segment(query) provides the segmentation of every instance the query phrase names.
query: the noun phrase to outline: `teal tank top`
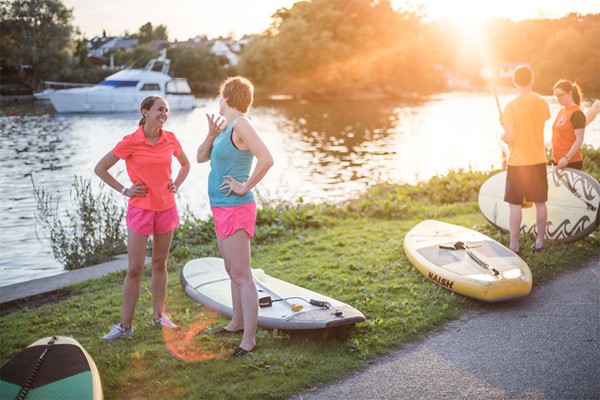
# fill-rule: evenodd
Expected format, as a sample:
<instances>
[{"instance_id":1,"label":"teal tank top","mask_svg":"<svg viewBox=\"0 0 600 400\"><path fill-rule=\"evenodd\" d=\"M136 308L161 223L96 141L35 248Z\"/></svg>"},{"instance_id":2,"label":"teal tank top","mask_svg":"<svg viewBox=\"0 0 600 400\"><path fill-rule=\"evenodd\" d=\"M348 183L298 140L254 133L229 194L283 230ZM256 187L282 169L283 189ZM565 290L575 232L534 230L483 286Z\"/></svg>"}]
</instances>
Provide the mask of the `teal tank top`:
<instances>
[{"instance_id":1,"label":"teal tank top","mask_svg":"<svg viewBox=\"0 0 600 400\"><path fill-rule=\"evenodd\" d=\"M210 155L210 164L211 168L208 179L208 192L210 205L218 207L243 205L254 201L254 197L251 191L241 196L232 192L229 196L226 196L228 189L221 190L220 186L223 182L229 180L223 176L232 175L238 182L246 182L249 176L254 156L251 151L247 150L242 151L236 148L233 142L232 135L235 121L240 117L246 115L242 114L234 119L228 127L218 135L213 143Z\"/></svg>"}]
</instances>

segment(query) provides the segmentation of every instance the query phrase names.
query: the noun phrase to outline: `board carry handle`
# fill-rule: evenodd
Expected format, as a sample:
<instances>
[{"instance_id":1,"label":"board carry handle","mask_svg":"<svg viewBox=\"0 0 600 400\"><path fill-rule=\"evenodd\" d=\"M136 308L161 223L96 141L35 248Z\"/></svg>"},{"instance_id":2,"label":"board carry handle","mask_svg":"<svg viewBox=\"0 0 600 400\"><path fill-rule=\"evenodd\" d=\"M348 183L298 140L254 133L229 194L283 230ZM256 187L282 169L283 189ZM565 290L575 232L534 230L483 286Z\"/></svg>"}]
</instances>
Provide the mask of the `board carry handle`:
<instances>
[{"instance_id":1,"label":"board carry handle","mask_svg":"<svg viewBox=\"0 0 600 400\"><path fill-rule=\"evenodd\" d=\"M270 292L274 295L278 297L288 305L293 312L301 311L304 307L302 305L290 302L284 297L263 283L262 281L265 275L264 270L260 269L251 269L255 284Z\"/></svg>"},{"instance_id":2,"label":"board carry handle","mask_svg":"<svg viewBox=\"0 0 600 400\"><path fill-rule=\"evenodd\" d=\"M469 257L479 265L487 270L495 276L501 275L500 271L492 267L487 263L482 260L469 250L468 246L462 242L458 241L452 246L448 246L440 245L439 248L447 250L465 250Z\"/></svg>"}]
</instances>

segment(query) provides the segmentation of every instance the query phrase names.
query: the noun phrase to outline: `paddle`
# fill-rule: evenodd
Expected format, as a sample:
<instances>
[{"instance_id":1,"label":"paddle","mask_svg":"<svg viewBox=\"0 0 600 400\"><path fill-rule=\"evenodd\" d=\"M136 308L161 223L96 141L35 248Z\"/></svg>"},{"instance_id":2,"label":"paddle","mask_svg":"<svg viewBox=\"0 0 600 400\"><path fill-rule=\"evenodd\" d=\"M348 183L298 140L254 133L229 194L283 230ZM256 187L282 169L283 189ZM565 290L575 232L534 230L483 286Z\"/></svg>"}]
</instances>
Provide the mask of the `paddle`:
<instances>
[{"instance_id":1,"label":"paddle","mask_svg":"<svg viewBox=\"0 0 600 400\"><path fill-rule=\"evenodd\" d=\"M502 116L502 109L496 89L495 85L493 82L494 77L486 77L490 80L488 82L493 93L498 112L500 119ZM501 140L501 137L496 136L496 138L501 149L502 154L504 159L507 159L508 155L508 152L506 148L506 144Z\"/></svg>"},{"instance_id":2,"label":"paddle","mask_svg":"<svg viewBox=\"0 0 600 400\"><path fill-rule=\"evenodd\" d=\"M295 312L301 311L304 307L301 305L289 302L287 299L272 289L262 282L266 274L265 274L264 270L260 269L252 269L252 272L255 283L263 289L271 293L275 296L279 297L278 301L282 301L289 305L292 311Z\"/></svg>"},{"instance_id":3,"label":"paddle","mask_svg":"<svg viewBox=\"0 0 600 400\"><path fill-rule=\"evenodd\" d=\"M596 99L590 107L587 112L586 117L586 126L588 126L597 116L600 112L600 100Z\"/></svg>"}]
</instances>

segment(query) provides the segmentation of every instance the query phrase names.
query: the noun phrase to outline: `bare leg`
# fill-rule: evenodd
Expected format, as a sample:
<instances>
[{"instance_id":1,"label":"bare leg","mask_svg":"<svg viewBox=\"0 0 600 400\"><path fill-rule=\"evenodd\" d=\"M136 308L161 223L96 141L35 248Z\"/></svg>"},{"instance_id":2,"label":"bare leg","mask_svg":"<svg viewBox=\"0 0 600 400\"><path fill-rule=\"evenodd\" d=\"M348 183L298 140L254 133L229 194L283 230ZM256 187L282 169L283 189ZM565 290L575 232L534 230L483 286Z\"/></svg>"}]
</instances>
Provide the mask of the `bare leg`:
<instances>
[{"instance_id":1,"label":"bare leg","mask_svg":"<svg viewBox=\"0 0 600 400\"><path fill-rule=\"evenodd\" d=\"M255 345L255 338L257 326L258 314L258 295L251 271L251 263L250 240L247 233L243 230L239 230L221 242L221 249L232 283L232 295L235 300L237 295L238 310L234 307L234 316L238 319L234 322L238 323L240 317L236 315L236 311L239 315L241 308L241 315L244 331L240 347L245 350L251 350ZM234 321L233 318L229 328L238 328L233 325Z\"/></svg>"},{"instance_id":2,"label":"bare leg","mask_svg":"<svg viewBox=\"0 0 600 400\"><path fill-rule=\"evenodd\" d=\"M509 246L511 250L515 251L515 252L520 250L519 240L521 223L522 219L522 205L509 203L509 222L510 242Z\"/></svg>"},{"instance_id":3,"label":"bare leg","mask_svg":"<svg viewBox=\"0 0 600 400\"><path fill-rule=\"evenodd\" d=\"M544 240L547 222L547 207L545 202L541 203L535 203L536 209L536 214L537 234L536 241L535 245L538 249L544 247Z\"/></svg>"},{"instance_id":4,"label":"bare leg","mask_svg":"<svg viewBox=\"0 0 600 400\"><path fill-rule=\"evenodd\" d=\"M232 305L233 309L232 318L229 324L226 326L224 328L230 331L237 331L243 329L244 324L243 322L242 307L239 290L237 290L237 286L233 283L233 279L231 282ZM229 276L231 277L231 268L226 259L225 258L222 241L217 237L217 239L220 252L225 262L225 268Z\"/></svg>"},{"instance_id":5,"label":"bare leg","mask_svg":"<svg viewBox=\"0 0 600 400\"><path fill-rule=\"evenodd\" d=\"M122 327L127 329L131 327L137 301L140 293L141 281L143 274L145 262L145 253L148 236L139 234L128 228L128 271L123 286L123 300L121 318L121 323Z\"/></svg>"},{"instance_id":6,"label":"bare leg","mask_svg":"<svg viewBox=\"0 0 600 400\"><path fill-rule=\"evenodd\" d=\"M152 274L151 283L153 310L155 320L158 320L165 309L165 305L168 279L167 265L167 261L173 235L173 231L154 235L153 249L152 254Z\"/></svg>"}]
</instances>

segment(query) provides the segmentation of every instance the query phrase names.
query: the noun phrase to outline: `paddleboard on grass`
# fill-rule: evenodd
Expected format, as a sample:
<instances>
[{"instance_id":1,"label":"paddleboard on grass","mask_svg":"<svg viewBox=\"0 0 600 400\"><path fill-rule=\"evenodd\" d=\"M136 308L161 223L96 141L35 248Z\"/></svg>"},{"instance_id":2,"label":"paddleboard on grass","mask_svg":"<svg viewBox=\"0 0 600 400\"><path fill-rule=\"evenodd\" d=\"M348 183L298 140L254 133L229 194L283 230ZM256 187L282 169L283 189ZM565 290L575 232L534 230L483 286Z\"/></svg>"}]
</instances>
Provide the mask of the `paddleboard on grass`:
<instances>
[{"instance_id":1,"label":"paddleboard on grass","mask_svg":"<svg viewBox=\"0 0 600 400\"><path fill-rule=\"evenodd\" d=\"M549 166L547 170L548 190L548 199L547 204L548 216L545 237L562 243L567 243L582 239L595 230L600 224L600 184L592 177L584 172L570 168L560 169ZM509 231L509 204L503 200L505 191L506 170L492 176L484 182L479 191L478 203L481 211L487 220L495 226L507 232ZM535 206L522 209L522 218L521 233L537 235L536 213Z\"/></svg>"},{"instance_id":2,"label":"paddleboard on grass","mask_svg":"<svg viewBox=\"0 0 600 400\"><path fill-rule=\"evenodd\" d=\"M292 284L265 274L262 269L252 269L260 299L272 299L272 304L268 306L259 308L258 325L265 328L289 330L323 329L355 324L364 321L365 317L361 312L347 304L313 291ZM232 317L232 305L230 279L225 269L223 259L210 257L191 260L185 265L180 274L180 281L186 293L194 300L216 311ZM276 301L280 299L289 299L286 301ZM268 304L263 300L263 305Z\"/></svg>"},{"instance_id":3,"label":"paddleboard on grass","mask_svg":"<svg viewBox=\"0 0 600 400\"><path fill-rule=\"evenodd\" d=\"M403 245L406 256L416 269L427 278L444 288L469 297L489 302L494 302L523 297L530 293L532 285L532 274L526 263L512 251L486 235L464 227L433 220L426 220L416 225L406 234Z\"/></svg>"},{"instance_id":4,"label":"paddleboard on grass","mask_svg":"<svg viewBox=\"0 0 600 400\"><path fill-rule=\"evenodd\" d=\"M14 356L0 367L0 398L5 399L14 399L21 395L26 394L25 400L48 399L56 399L99 400L103 398L101 381L96 365L85 349L74 339L69 337L55 336L41 339L35 342Z\"/></svg>"}]
</instances>

